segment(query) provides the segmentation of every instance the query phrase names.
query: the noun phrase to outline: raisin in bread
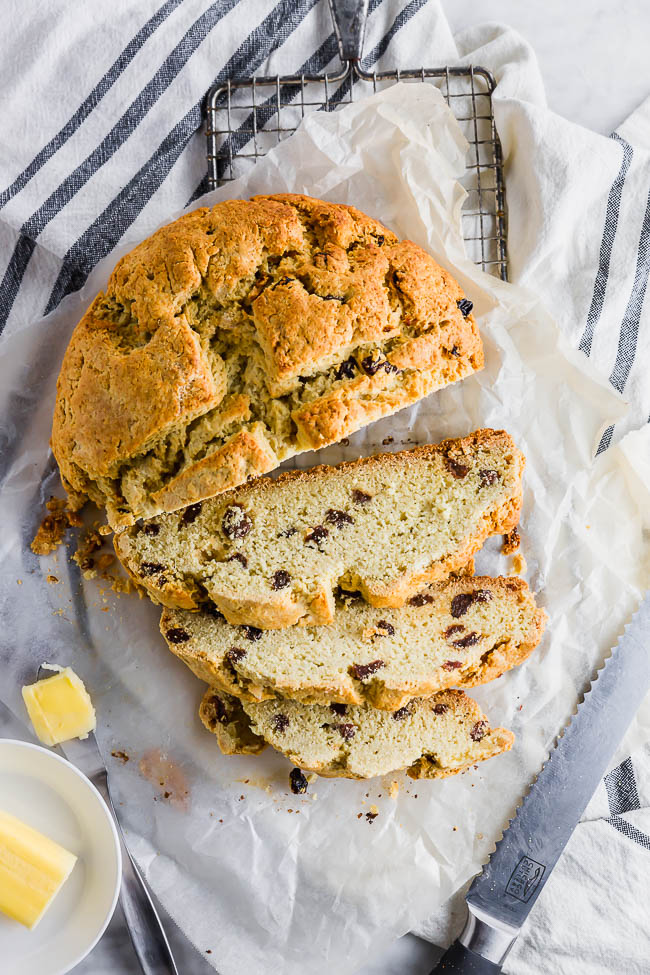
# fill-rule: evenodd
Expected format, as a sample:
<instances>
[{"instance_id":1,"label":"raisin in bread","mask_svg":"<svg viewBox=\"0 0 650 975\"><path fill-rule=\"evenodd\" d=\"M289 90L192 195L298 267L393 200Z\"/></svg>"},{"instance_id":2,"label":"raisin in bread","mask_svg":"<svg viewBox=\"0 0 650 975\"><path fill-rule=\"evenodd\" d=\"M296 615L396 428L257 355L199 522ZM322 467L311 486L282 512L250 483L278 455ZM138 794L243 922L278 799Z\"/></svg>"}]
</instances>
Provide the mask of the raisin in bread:
<instances>
[{"instance_id":1,"label":"raisin in bread","mask_svg":"<svg viewBox=\"0 0 650 975\"><path fill-rule=\"evenodd\" d=\"M358 598L340 599L333 623L323 627L294 626L276 630L262 630L249 626L234 626L221 617L202 612L164 609L160 628L169 648L200 678L215 687L252 702L279 696L312 703L370 704L377 708L397 710L416 697L428 696L447 687L466 687L488 682L525 660L542 638L546 616L537 606L526 584L520 579L476 577L430 584L400 609L372 607Z\"/></svg>"},{"instance_id":2,"label":"raisin in bread","mask_svg":"<svg viewBox=\"0 0 650 975\"><path fill-rule=\"evenodd\" d=\"M524 458L504 431L480 430L465 438L391 454L383 454L334 467L318 467L309 471L284 473L276 479L263 478L177 513L160 516L116 535L116 552L131 576L157 601L171 608L195 608L210 601L232 622L274 629L298 622L327 623L333 621L335 586L360 593L374 606L400 606L427 582L445 577L469 561L490 534L507 532L518 522Z\"/></svg>"},{"instance_id":3,"label":"raisin in bread","mask_svg":"<svg viewBox=\"0 0 650 975\"><path fill-rule=\"evenodd\" d=\"M52 445L72 507L80 507L88 497L105 508L114 528L208 498L276 467L284 458L331 443L483 367L482 343L468 301L458 283L415 243L404 241L354 208L293 194L228 201L192 212L156 232L117 263L104 293L99 294L73 333L58 379Z\"/></svg>"},{"instance_id":4,"label":"raisin in bread","mask_svg":"<svg viewBox=\"0 0 650 975\"><path fill-rule=\"evenodd\" d=\"M473 765L510 749L514 740L512 733L504 728L491 729L488 720L476 703L460 690L447 690L427 699L419 699L393 712L358 706L307 704L285 701L270 701L252 704L211 688L204 697L200 709L200 717L207 729L215 734L224 754L255 754L269 744L288 757L293 764L324 776L364 779L403 769L414 779L445 777L465 770Z\"/></svg>"}]
</instances>

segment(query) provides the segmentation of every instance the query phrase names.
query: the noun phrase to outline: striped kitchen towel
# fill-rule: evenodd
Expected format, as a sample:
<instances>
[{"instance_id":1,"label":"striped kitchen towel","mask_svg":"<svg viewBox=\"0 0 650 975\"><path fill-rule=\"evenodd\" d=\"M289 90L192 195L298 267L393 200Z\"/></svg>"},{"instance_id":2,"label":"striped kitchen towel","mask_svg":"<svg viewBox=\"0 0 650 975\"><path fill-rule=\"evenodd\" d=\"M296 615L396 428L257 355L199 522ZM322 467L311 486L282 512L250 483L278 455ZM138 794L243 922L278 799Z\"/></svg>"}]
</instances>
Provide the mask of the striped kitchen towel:
<instances>
[{"instance_id":1,"label":"striped kitchen towel","mask_svg":"<svg viewBox=\"0 0 650 975\"><path fill-rule=\"evenodd\" d=\"M522 75L530 70L526 59L519 56L524 42L507 30L472 54L487 58L499 48L502 59L509 38L518 60L491 62L502 81L495 94L495 114L506 158L509 223L510 280L528 286L540 294L571 344L588 358L630 405L624 420L604 430L596 451L600 453L631 430L644 426L650 419L650 300L646 300L650 263L650 98L608 138L587 130L526 99Z\"/></svg>"},{"instance_id":2,"label":"striped kitchen towel","mask_svg":"<svg viewBox=\"0 0 650 975\"><path fill-rule=\"evenodd\" d=\"M181 209L206 188L205 140L201 134L203 97L211 84L228 78L270 73L320 73L340 66L327 0L175 0L139 2L123 0L90 8L84 17L73 0L53 5L33 5L27 18L17 0L10 0L15 15L6 18L13 27L0 38L0 82L6 138L0 148L0 329L8 334L54 308L65 294L80 287L93 267L121 241L138 241L171 212ZM370 0L364 64L368 68L425 63L434 49L437 57L446 59L455 53L450 33L435 4L427 8L427 0Z\"/></svg>"},{"instance_id":3,"label":"striped kitchen towel","mask_svg":"<svg viewBox=\"0 0 650 975\"><path fill-rule=\"evenodd\" d=\"M608 138L579 127L547 109L534 51L515 31L494 24L469 29L455 37L459 60L491 68L498 83L492 102L504 154L509 215L508 238L509 279L537 291L573 347L588 358L630 405L624 419L604 430L594 450L601 453L631 430L644 428L650 420L650 298L646 295L650 270L650 97ZM650 747L646 746L618 764L606 775L503 967L507 975L538 975L539 971L563 975L609 975L614 972L647 975L650 941L645 906L650 895ZM458 897L419 932L439 944L450 943L464 920Z\"/></svg>"},{"instance_id":4,"label":"striped kitchen towel","mask_svg":"<svg viewBox=\"0 0 650 975\"><path fill-rule=\"evenodd\" d=\"M169 213L196 199L205 187L205 141L200 132L203 95L213 82L247 74L321 72L337 67L337 48L326 0L115 0L110 4L80 5L72 0L27 6L7 0L0 44L0 88L3 93L4 138L0 146L0 333L15 334L81 286L94 266L120 243L140 240ZM650 416L650 313L646 293L650 262L650 104L644 106L609 139L581 129L547 110L533 53L516 33L491 25L452 37L436 0L370 0L364 64L369 69L465 62L485 65L496 74L495 112L507 166L510 278L539 292L574 348L587 355L631 405L626 419L604 432L596 449L604 450L628 431L643 426ZM627 759L607 777L557 871L566 870L579 914L581 941L595 948L589 958L548 937L559 916L546 890L506 971L551 971L573 975L578 956L582 973L644 971L650 948L643 911L636 910L650 855L650 752ZM600 918L599 865L606 850L608 881L620 894L625 916L632 921L629 939ZM618 950L615 967L606 967L610 942ZM562 916L571 918L567 901Z\"/></svg>"}]
</instances>

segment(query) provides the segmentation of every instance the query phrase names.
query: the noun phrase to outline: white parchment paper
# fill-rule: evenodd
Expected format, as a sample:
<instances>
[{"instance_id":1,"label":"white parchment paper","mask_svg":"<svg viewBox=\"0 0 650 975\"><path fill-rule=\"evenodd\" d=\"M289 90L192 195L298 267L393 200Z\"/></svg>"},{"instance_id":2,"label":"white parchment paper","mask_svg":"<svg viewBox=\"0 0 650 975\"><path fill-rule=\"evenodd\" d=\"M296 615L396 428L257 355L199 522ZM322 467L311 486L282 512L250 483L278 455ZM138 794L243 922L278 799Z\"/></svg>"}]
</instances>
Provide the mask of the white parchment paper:
<instances>
[{"instance_id":1,"label":"white parchment paper","mask_svg":"<svg viewBox=\"0 0 650 975\"><path fill-rule=\"evenodd\" d=\"M623 402L564 342L534 296L481 273L465 256L459 225L466 144L455 121L435 88L400 85L335 113L309 116L298 134L260 161L248 177L205 198L204 203L262 192L296 191L356 205L422 245L457 276L474 303L485 345L485 371L351 437L349 444L299 458L301 467L371 453L392 436L391 450L489 426L507 428L528 457L521 531L529 581L551 618L542 646L524 666L474 693L495 723L511 727L518 736L513 751L452 780L413 783L401 774L366 783L318 779L303 798L288 793L288 763L270 752L259 758L223 758L196 714L204 687L165 648L157 629L159 610L135 595L118 597L95 580L84 582L65 550L40 560L28 550L48 496L62 492L47 447L57 371L72 328L130 241L95 270L82 292L68 297L53 315L26 328L0 347L1 456L0 587L3 625L0 637L1 697L23 719L20 689L43 659L74 665L91 690L99 715L98 735L107 759L131 847L155 891L190 938L223 975L353 972L368 956L430 914L480 867L580 694L636 607L650 574L644 534L649 511L650 455L647 430L635 433L594 462L593 452L603 429L626 412ZM479 557L479 571L507 572L511 565L494 539ZM626 747L648 738L650 707L643 708ZM153 785L140 771L141 759L155 768L162 750L167 764ZM401 784L397 801L386 794L391 777ZM364 815L374 802L380 813L371 824ZM128 762L110 756L112 751L128 754Z\"/></svg>"}]
</instances>

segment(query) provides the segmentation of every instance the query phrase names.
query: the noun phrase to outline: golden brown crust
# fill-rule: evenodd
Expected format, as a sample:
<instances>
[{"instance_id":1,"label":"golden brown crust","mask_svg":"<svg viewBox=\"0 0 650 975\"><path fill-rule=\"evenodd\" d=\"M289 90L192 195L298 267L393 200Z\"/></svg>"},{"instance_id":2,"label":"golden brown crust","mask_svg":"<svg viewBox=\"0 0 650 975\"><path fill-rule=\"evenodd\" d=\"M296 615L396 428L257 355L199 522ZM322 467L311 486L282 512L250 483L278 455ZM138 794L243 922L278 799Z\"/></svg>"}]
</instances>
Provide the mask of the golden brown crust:
<instances>
[{"instance_id":1,"label":"golden brown crust","mask_svg":"<svg viewBox=\"0 0 650 975\"><path fill-rule=\"evenodd\" d=\"M438 383L432 374L417 373L395 379L378 374L373 377L363 377L293 411L292 419L298 429L297 437L302 449L318 449L338 440L381 417L395 412L427 395L444 383Z\"/></svg>"},{"instance_id":2,"label":"golden brown crust","mask_svg":"<svg viewBox=\"0 0 650 975\"><path fill-rule=\"evenodd\" d=\"M525 460L506 431L477 430L463 439L448 439L437 445L427 445L396 453L385 453L340 464L335 468L321 465L305 471L287 471L274 478L261 477L226 494L207 505L247 505L253 496L263 504L265 494L292 485L303 500L309 496L311 487L326 478L336 478L363 471L371 473L379 466L391 477L394 472L396 486L407 477L411 468L432 463L440 457L452 463L470 463L480 450L489 449L507 456L510 467L512 484L503 503L486 509L471 532L459 541L446 556L435 560L423 569L407 565L386 583L366 577L359 570L352 584L341 583L346 588L359 589L369 603L375 606L399 607L425 584L443 579L464 567L490 535L509 531L518 521L522 500L521 478ZM338 580L324 575L313 579L307 588L288 588L276 592L269 588L253 596L246 593L244 579L233 577L231 582L221 582L218 590L213 577L209 583L209 597L231 623L249 624L263 628L281 628L300 621L306 624L331 622L334 614L333 590ZM139 570L139 529L135 528L116 536L115 545L118 556L137 584L145 588L154 601L170 608L197 608L209 598L205 593L201 595L192 572L183 571L175 583L169 572L146 574ZM295 503L299 508L302 502L296 498ZM178 534L175 522L172 532Z\"/></svg>"},{"instance_id":3,"label":"golden brown crust","mask_svg":"<svg viewBox=\"0 0 650 975\"><path fill-rule=\"evenodd\" d=\"M183 318L174 318L157 327L148 344L132 348L126 355L117 344L116 328L108 326L97 314L103 300L100 294L75 330L65 355L58 381L52 440L52 447L66 481L84 494L89 486L88 480L109 476L117 460L141 452L152 438L164 433L182 416L189 421L218 403L224 393L217 386L201 352L199 337Z\"/></svg>"},{"instance_id":4,"label":"golden brown crust","mask_svg":"<svg viewBox=\"0 0 650 975\"><path fill-rule=\"evenodd\" d=\"M275 485L292 482L307 486L334 471L343 474L362 468L370 468L374 465L398 469L430 460L440 454L455 460L469 458L481 447L502 447L513 455L517 463L518 476L522 476L526 458L518 449L507 431L488 428L481 428L461 438L448 438L436 444L423 444L405 451L382 452L333 465L321 464L302 470L284 470L274 477L262 476L233 490L233 495L240 499L245 499L247 495L253 492L273 490Z\"/></svg>"},{"instance_id":5,"label":"golden brown crust","mask_svg":"<svg viewBox=\"0 0 650 975\"><path fill-rule=\"evenodd\" d=\"M330 443L483 366L481 339L471 314L464 317L457 304L464 296L457 282L415 243L399 240L378 222L351 207L290 194L224 202L188 213L143 242L117 263L104 294L99 294L73 333L59 376L51 444L72 504L78 507L87 496L106 507L113 527L131 525L137 517L173 510L236 485L300 451ZM351 366L341 374L338 367L348 360ZM378 368L363 365L367 356Z\"/></svg>"},{"instance_id":6,"label":"golden brown crust","mask_svg":"<svg viewBox=\"0 0 650 975\"><path fill-rule=\"evenodd\" d=\"M235 484L241 484L252 478L265 473L277 464L278 459L260 429L250 431L242 431L232 436L222 448L210 454L176 477L152 496L156 506L166 511L172 511L191 503L209 498L221 493Z\"/></svg>"},{"instance_id":7,"label":"golden brown crust","mask_svg":"<svg viewBox=\"0 0 650 975\"><path fill-rule=\"evenodd\" d=\"M202 699L199 711L199 716L206 729L216 736L220 750L226 755L237 754L259 754L266 746L264 739L258 736L251 730L248 718L242 708L237 703L235 699L230 700L227 714L218 695L206 693Z\"/></svg>"},{"instance_id":8,"label":"golden brown crust","mask_svg":"<svg viewBox=\"0 0 650 975\"><path fill-rule=\"evenodd\" d=\"M515 740L515 735L509 730L501 727L491 730L483 745L480 757L473 757L467 762L452 769L441 768L428 756L424 756L411 765L405 772L413 779L444 778L467 771L475 765L476 761L484 761L503 753L510 751Z\"/></svg>"}]
</instances>

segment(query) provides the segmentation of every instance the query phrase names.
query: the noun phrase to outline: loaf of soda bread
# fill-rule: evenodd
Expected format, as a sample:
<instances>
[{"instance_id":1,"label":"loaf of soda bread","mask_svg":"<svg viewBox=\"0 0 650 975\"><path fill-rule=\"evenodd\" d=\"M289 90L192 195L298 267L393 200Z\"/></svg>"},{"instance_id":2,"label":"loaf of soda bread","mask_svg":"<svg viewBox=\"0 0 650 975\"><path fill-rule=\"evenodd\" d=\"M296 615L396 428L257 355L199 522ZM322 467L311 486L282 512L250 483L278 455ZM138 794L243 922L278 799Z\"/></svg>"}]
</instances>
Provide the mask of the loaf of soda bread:
<instances>
[{"instance_id":1,"label":"loaf of soda bread","mask_svg":"<svg viewBox=\"0 0 650 975\"><path fill-rule=\"evenodd\" d=\"M256 754L269 743L298 767L324 776L364 779L403 769L413 778L438 778L456 774L479 762L509 750L514 740L512 733L504 728L492 729L479 706L460 690L447 690L427 699L418 699L394 712L359 706L308 704L291 701L246 702L211 688L204 697L200 709L200 717L206 727L216 735L219 746L225 754Z\"/></svg>"},{"instance_id":2,"label":"loaf of soda bread","mask_svg":"<svg viewBox=\"0 0 650 975\"><path fill-rule=\"evenodd\" d=\"M188 213L155 233L118 262L104 292L98 295L71 336L58 381L51 445L73 509L89 498L105 509L114 528L207 499L276 467L284 459L337 441L356 430L482 368L482 343L471 312L472 304L453 277L416 244L401 240L372 218L353 208L298 195L287 194L226 201Z\"/></svg>"},{"instance_id":3,"label":"loaf of soda bread","mask_svg":"<svg viewBox=\"0 0 650 975\"><path fill-rule=\"evenodd\" d=\"M282 696L308 703L343 703L397 710L414 698L428 696L447 687L468 687L490 681L525 660L540 641L545 625L546 613L538 608L525 582L515 578L472 577L448 580L428 585L400 609L372 607L359 598L340 598L333 623L325 627L295 626L273 630L231 625L220 614L164 609L160 629L171 651L187 664L196 675L214 687L251 702Z\"/></svg>"},{"instance_id":4,"label":"loaf of soda bread","mask_svg":"<svg viewBox=\"0 0 650 975\"><path fill-rule=\"evenodd\" d=\"M171 608L196 608L207 603L217 607L231 623L274 629L297 623L330 623L334 617L336 587L360 592L368 603L378 607L401 606L428 582L447 577L469 561L489 535L507 532L517 524L521 502L524 459L507 432L481 429L467 437L392 454L383 454L334 467L319 467L303 472L287 472L276 479L264 478L178 512L159 516L120 533L115 538L116 553L135 581L156 601Z\"/></svg>"}]
</instances>

